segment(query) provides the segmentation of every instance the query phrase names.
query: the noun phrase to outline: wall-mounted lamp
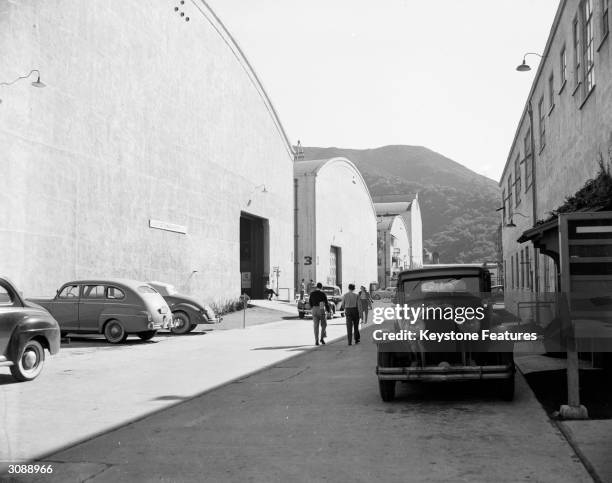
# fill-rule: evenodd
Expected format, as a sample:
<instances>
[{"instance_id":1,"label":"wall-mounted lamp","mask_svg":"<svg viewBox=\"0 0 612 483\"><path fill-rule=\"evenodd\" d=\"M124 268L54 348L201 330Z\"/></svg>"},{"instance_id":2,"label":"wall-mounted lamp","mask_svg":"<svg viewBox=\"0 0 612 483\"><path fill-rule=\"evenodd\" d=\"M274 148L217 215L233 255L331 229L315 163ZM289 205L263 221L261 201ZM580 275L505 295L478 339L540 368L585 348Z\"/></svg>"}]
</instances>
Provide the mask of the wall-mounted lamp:
<instances>
[{"instance_id":1,"label":"wall-mounted lamp","mask_svg":"<svg viewBox=\"0 0 612 483\"><path fill-rule=\"evenodd\" d=\"M43 88L47 86L40 79L40 73L38 69L33 69L26 75L18 77L12 81L8 82L0 82L0 86L10 86L16 83L21 80L29 78L32 74L37 73L37 79L31 83L31 85L38 88ZM2 101L0 98L0 104Z\"/></svg>"},{"instance_id":2,"label":"wall-mounted lamp","mask_svg":"<svg viewBox=\"0 0 612 483\"><path fill-rule=\"evenodd\" d=\"M268 193L268 191L264 183L260 185L256 186L253 190L251 194L251 197L258 189L263 188L260 193ZM247 207L251 205L252 201L252 198L250 198L247 203Z\"/></svg>"},{"instance_id":3,"label":"wall-mounted lamp","mask_svg":"<svg viewBox=\"0 0 612 483\"><path fill-rule=\"evenodd\" d=\"M543 56L537 53L526 53L524 55L522 63L518 66L516 68L517 71L522 72L526 72L531 70L531 68L526 62L526 56L530 55L534 55L538 56L542 59L544 58Z\"/></svg>"},{"instance_id":4,"label":"wall-mounted lamp","mask_svg":"<svg viewBox=\"0 0 612 483\"><path fill-rule=\"evenodd\" d=\"M516 225L513 221L513 217L514 215L518 215L523 217L525 218L529 218L529 217L520 213L516 212L515 212L510 216L510 220L509 223L506 224L505 227L512 227L510 228L516 227Z\"/></svg>"}]
</instances>

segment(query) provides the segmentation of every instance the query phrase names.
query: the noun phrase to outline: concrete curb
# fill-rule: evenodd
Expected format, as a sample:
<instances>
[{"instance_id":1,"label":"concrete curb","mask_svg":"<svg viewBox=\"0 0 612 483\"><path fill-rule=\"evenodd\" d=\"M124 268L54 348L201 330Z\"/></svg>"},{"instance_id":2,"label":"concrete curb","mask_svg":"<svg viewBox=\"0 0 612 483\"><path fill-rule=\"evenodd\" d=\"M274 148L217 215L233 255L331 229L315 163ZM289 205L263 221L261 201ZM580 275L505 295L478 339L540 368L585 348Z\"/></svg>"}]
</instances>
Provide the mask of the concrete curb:
<instances>
[{"instance_id":1,"label":"concrete curb","mask_svg":"<svg viewBox=\"0 0 612 483\"><path fill-rule=\"evenodd\" d=\"M545 414L554 427L556 427L566 440L573 451L595 483L604 483L604 481L600 478L592 464L580 448L578 444L575 440L571 431L571 429L565 426L562 421L551 418L540 403L530 386L525 375L521 370L518 364L516 367L525 381L527 386L535 398Z\"/></svg>"},{"instance_id":2,"label":"concrete curb","mask_svg":"<svg viewBox=\"0 0 612 483\"><path fill-rule=\"evenodd\" d=\"M318 346L314 345L297 354L293 354L286 357L252 370L211 387L201 392L180 401L169 404L137 417L95 432L81 439L74 440L33 457L27 461L45 461L54 462L49 457L55 454L69 449L80 444L82 444L106 434L111 433L117 430L131 425L151 416L173 407L179 406L220 388L240 380L247 378L271 368L279 364L323 348L324 346ZM0 463L0 479L5 475L8 468L8 464ZM342 335L330 340L326 345L331 345L345 339L346 335Z\"/></svg>"}]
</instances>

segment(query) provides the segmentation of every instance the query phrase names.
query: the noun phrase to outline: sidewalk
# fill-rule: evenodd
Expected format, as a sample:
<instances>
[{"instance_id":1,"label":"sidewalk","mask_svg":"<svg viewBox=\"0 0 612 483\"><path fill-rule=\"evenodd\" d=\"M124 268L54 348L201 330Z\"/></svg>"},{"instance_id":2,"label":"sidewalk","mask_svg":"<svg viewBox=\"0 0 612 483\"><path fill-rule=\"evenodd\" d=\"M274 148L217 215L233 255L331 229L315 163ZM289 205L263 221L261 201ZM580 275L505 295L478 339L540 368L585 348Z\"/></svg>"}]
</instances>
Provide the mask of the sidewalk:
<instances>
[{"instance_id":1,"label":"sidewalk","mask_svg":"<svg viewBox=\"0 0 612 483\"><path fill-rule=\"evenodd\" d=\"M612 482L612 419L598 419L596 420L555 421L589 471L596 481L605 482ZM558 375L557 372L566 370L566 360L534 354L529 355L516 355L515 360L520 372L528 379L536 373L547 373L549 379ZM581 368L586 366L581 360Z\"/></svg>"},{"instance_id":2,"label":"sidewalk","mask_svg":"<svg viewBox=\"0 0 612 483\"><path fill-rule=\"evenodd\" d=\"M63 347L58 355L48 359L43 375L33 382L17 384L4 371L0 372L0 473L11 463L37 458L118 427L179 402L183 401L276 363L315 348L311 319L279 320L280 321L234 330L217 330L179 337L172 336L147 343L136 341L116 346L97 343L95 349L75 345ZM328 342L345 336L345 321L337 319L328 324Z\"/></svg>"}]
</instances>

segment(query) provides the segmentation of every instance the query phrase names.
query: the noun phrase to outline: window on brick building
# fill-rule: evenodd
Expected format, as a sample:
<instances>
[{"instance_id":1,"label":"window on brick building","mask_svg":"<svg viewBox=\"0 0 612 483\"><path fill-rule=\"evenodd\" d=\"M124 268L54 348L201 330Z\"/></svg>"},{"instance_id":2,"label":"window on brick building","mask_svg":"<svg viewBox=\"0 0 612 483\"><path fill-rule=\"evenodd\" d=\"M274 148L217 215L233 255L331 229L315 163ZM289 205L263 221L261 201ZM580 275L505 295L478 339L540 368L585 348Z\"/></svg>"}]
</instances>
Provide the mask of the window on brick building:
<instances>
[{"instance_id":1,"label":"window on brick building","mask_svg":"<svg viewBox=\"0 0 612 483\"><path fill-rule=\"evenodd\" d=\"M512 201L513 197L512 198L513 187L512 180L512 176L511 173L508 177L507 181L507 185L508 207L508 216L510 221L513 215L513 205Z\"/></svg>"},{"instance_id":2,"label":"window on brick building","mask_svg":"<svg viewBox=\"0 0 612 483\"><path fill-rule=\"evenodd\" d=\"M524 261L524 254L522 250L520 252L520 272L519 270L520 276L520 288L523 289L525 284L525 277L524 270L525 266Z\"/></svg>"},{"instance_id":3,"label":"window on brick building","mask_svg":"<svg viewBox=\"0 0 612 483\"><path fill-rule=\"evenodd\" d=\"M610 26L609 19L609 0L602 0L602 38L605 38L609 33Z\"/></svg>"},{"instance_id":4,"label":"window on brick building","mask_svg":"<svg viewBox=\"0 0 612 483\"><path fill-rule=\"evenodd\" d=\"M521 201L521 165L520 154L516 156L514 169L515 173L515 206L519 205Z\"/></svg>"},{"instance_id":5,"label":"window on brick building","mask_svg":"<svg viewBox=\"0 0 612 483\"><path fill-rule=\"evenodd\" d=\"M582 23L584 56L584 95L586 96L594 86L594 38L593 11L592 0L583 0L581 5L582 14L581 14L583 25Z\"/></svg>"},{"instance_id":6,"label":"window on brick building","mask_svg":"<svg viewBox=\"0 0 612 483\"><path fill-rule=\"evenodd\" d=\"M532 173L532 167L531 144L531 129L529 128L524 138L524 146L525 158L524 162L525 172L525 191L526 193L531 185Z\"/></svg>"},{"instance_id":7,"label":"window on brick building","mask_svg":"<svg viewBox=\"0 0 612 483\"><path fill-rule=\"evenodd\" d=\"M549 111L553 110L554 104L554 75L555 74L551 73L548 80L548 92L549 100L548 98L549 104Z\"/></svg>"},{"instance_id":8,"label":"window on brick building","mask_svg":"<svg viewBox=\"0 0 612 483\"><path fill-rule=\"evenodd\" d=\"M573 21L572 32L574 52L574 83L576 87L580 84L581 78L580 79L581 69L581 61L580 38L580 31L579 26L578 19L576 16Z\"/></svg>"},{"instance_id":9,"label":"window on brick building","mask_svg":"<svg viewBox=\"0 0 612 483\"><path fill-rule=\"evenodd\" d=\"M561 50L560 55L560 87L562 88L565 83L567 79L567 60L566 49L565 45L564 45Z\"/></svg>"},{"instance_id":10,"label":"window on brick building","mask_svg":"<svg viewBox=\"0 0 612 483\"><path fill-rule=\"evenodd\" d=\"M544 148L546 144L545 116L544 107L544 97L542 96L538 103L538 123L539 135L540 149Z\"/></svg>"}]
</instances>

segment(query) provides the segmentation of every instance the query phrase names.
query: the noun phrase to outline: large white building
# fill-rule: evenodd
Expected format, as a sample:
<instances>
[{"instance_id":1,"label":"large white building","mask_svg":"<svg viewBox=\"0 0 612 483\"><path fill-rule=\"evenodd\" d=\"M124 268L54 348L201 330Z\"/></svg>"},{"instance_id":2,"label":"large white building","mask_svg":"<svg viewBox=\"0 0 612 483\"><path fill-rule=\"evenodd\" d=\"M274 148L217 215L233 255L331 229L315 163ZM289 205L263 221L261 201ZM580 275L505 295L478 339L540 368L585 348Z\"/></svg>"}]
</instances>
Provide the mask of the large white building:
<instances>
[{"instance_id":1,"label":"large white building","mask_svg":"<svg viewBox=\"0 0 612 483\"><path fill-rule=\"evenodd\" d=\"M378 197L375 206L378 217L378 280L381 287L393 285L400 270L418 268L423 265L423 245L421 212L417 195L411 201L384 201L390 198L396 198L396 195L390 195L389 198Z\"/></svg>"},{"instance_id":2,"label":"large white building","mask_svg":"<svg viewBox=\"0 0 612 483\"><path fill-rule=\"evenodd\" d=\"M0 81L9 82L37 68L45 88L31 86L38 74L0 89L0 270L15 281L26 295L52 293L63 281L91 277L120 277L167 281L208 301L239 296L242 281L252 297L260 297L269 277L291 291L294 285L293 222L293 151L272 105L256 75L231 36L205 2L128 2L117 0L3 1L0 15Z\"/></svg>"},{"instance_id":3,"label":"large white building","mask_svg":"<svg viewBox=\"0 0 612 483\"><path fill-rule=\"evenodd\" d=\"M296 162L294 166L294 184L296 204L296 216L295 251L297 255L295 264L296 286L304 279L306 284L310 281L339 286L345 291L349 283L367 286L377 279L376 257L377 253L377 223L375 210L367 187L360 173L351 161L345 158L339 157L330 159Z\"/></svg>"}]
</instances>

